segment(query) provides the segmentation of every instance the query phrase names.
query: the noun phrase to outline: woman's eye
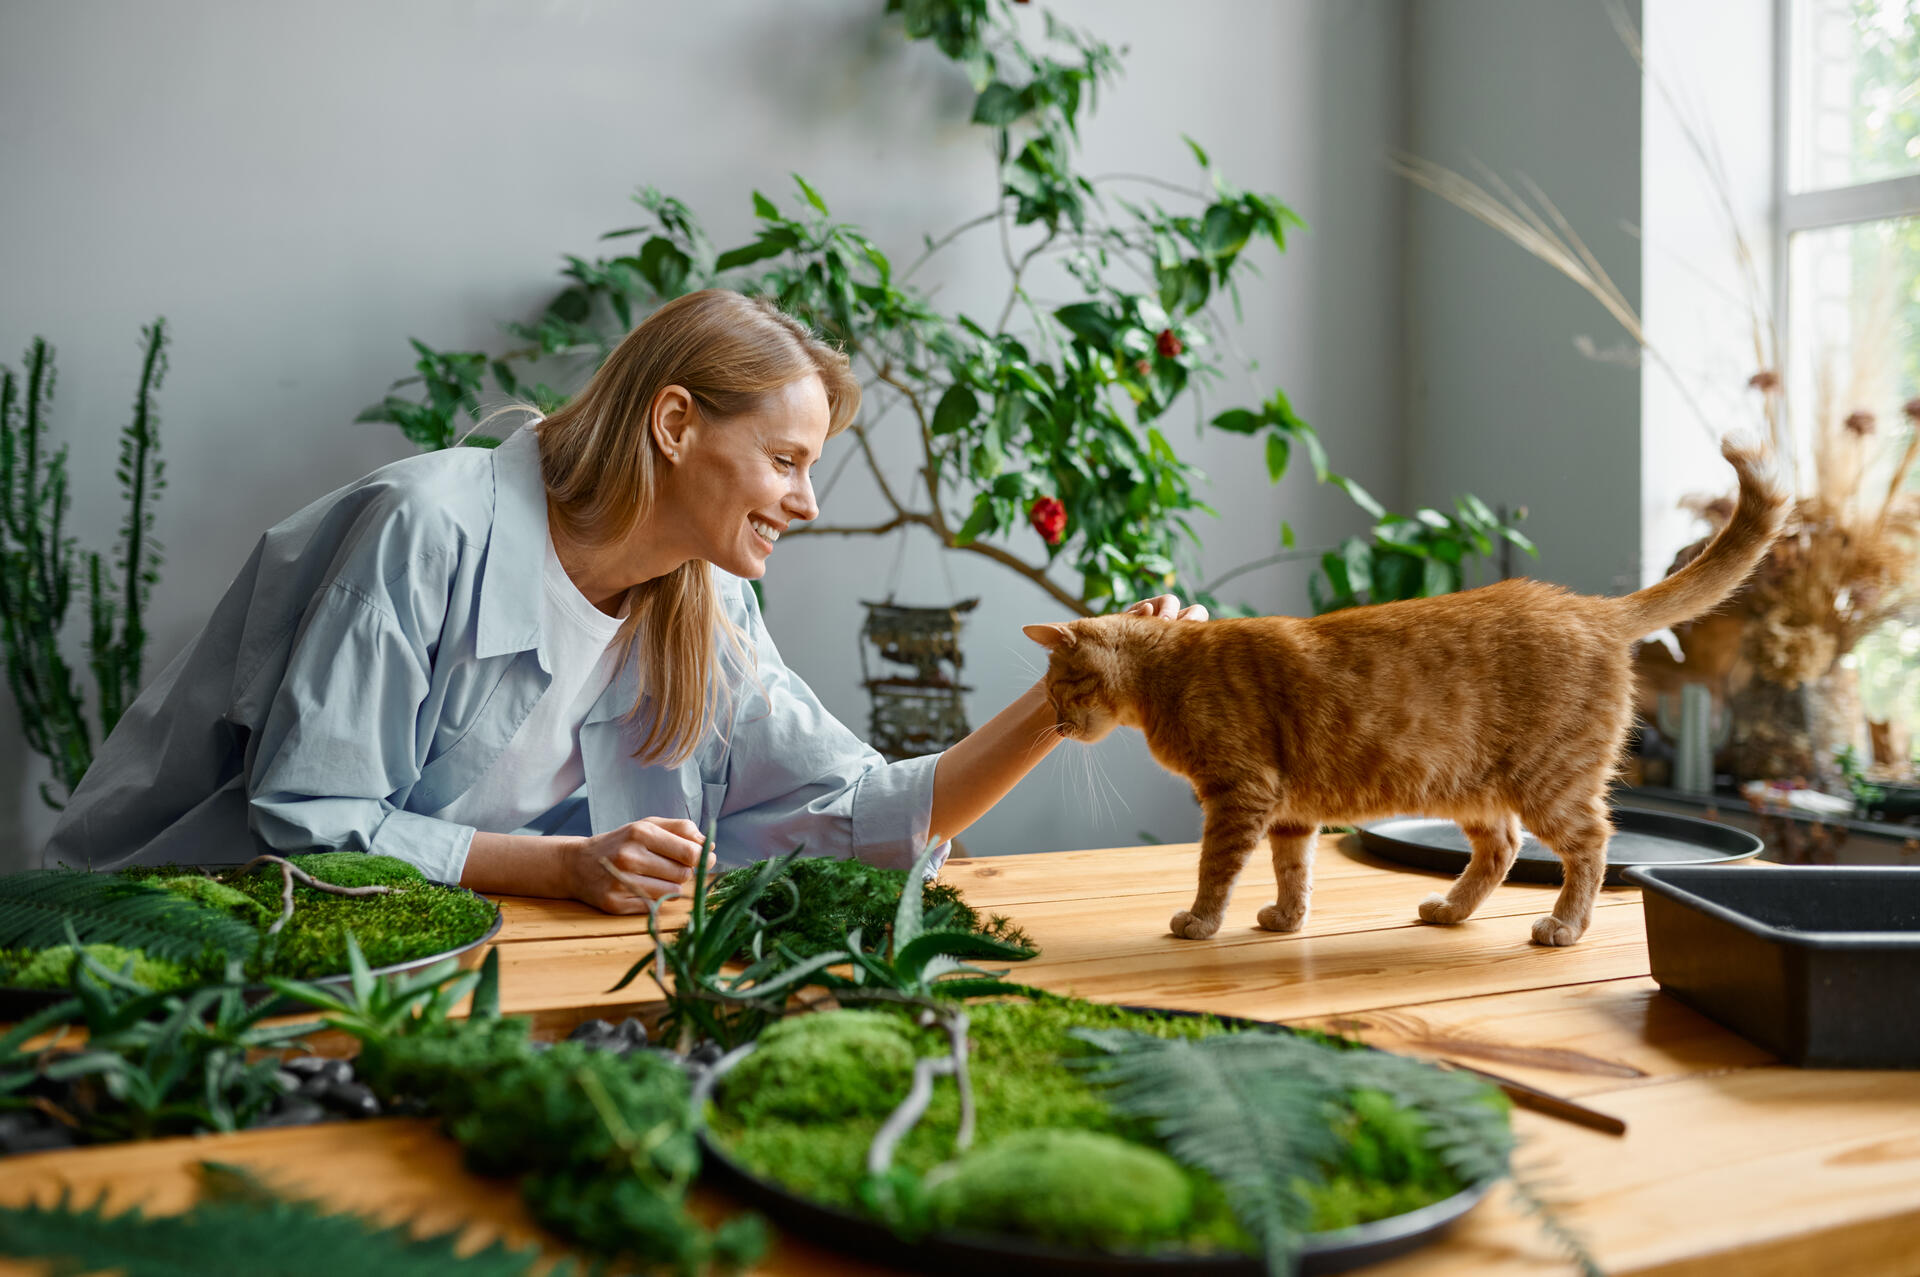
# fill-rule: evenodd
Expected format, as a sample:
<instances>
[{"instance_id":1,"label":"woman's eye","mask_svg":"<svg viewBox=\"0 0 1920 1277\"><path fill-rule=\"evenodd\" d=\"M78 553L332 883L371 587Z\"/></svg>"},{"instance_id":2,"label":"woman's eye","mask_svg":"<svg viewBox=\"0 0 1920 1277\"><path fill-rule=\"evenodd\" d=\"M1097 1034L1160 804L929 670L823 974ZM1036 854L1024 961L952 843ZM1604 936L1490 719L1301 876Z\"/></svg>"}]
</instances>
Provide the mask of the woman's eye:
<instances>
[{"instance_id":1,"label":"woman's eye","mask_svg":"<svg viewBox=\"0 0 1920 1277\"><path fill-rule=\"evenodd\" d=\"M784 457L775 457L776 463L785 470L792 470L794 463L790 458Z\"/></svg>"}]
</instances>

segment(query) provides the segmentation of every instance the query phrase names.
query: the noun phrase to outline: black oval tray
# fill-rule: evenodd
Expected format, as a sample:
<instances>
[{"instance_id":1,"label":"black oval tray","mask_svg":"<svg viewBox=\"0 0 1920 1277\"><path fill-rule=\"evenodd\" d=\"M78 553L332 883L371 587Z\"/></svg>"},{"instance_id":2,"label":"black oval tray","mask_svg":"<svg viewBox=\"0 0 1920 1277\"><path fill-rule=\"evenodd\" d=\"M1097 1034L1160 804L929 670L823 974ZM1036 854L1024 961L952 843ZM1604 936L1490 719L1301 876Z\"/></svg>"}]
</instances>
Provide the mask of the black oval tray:
<instances>
[{"instance_id":1,"label":"black oval tray","mask_svg":"<svg viewBox=\"0 0 1920 1277\"><path fill-rule=\"evenodd\" d=\"M481 936L464 944L428 955L372 969L372 975L381 976L422 969L451 957L460 958L462 967L476 967L484 957L484 949L499 932L504 922L504 914L496 903L488 901L494 908L494 922ZM70 996L70 990L17 988L0 984L0 1022L24 1019ZM304 978L302 982L325 986L346 986L352 977L347 971L325 976ZM263 998L278 996L269 985L251 984L244 988L242 996L251 1004ZM427 878L428 885L462 891L486 899L472 889ZM206 868L231 869L232 865L214 865Z\"/></svg>"},{"instance_id":2,"label":"black oval tray","mask_svg":"<svg viewBox=\"0 0 1920 1277\"><path fill-rule=\"evenodd\" d=\"M1724 863L1752 858L1765 848L1761 838L1735 826L1654 810L1618 806L1612 810L1615 832L1608 845L1605 881L1608 885L1629 885L1625 870L1636 865L1699 865ZM1367 851L1398 864L1456 873L1466 868L1471 850L1464 833L1454 821L1436 818L1400 816L1359 826L1359 839ZM1561 861L1529 831L1506 881L1561 884Z\"/></svg>"},{"instance_id":3,"label":"black oval tray","mask_svg":"<svg viewBox=\"0 0 1920 1277\"><path fill-rule=\"evenodd\" d=\"M874 1219L804 1197L775 1182L761 1178L733 1158L707 1131L703 1114L719 1079L750 1052L742 1049L694 1078L691 1103L695 1128L702 1150L702 1174L743 1203L765 1214L777 1224L826 1247L852 1253L864 1261L894 1266L910 1272L974 1277L981 1272L1118 1275L1122 1277L1172 1277L1181 1273L1209 1277L1264 1277L1267 1270L1260 1257L1244 1254L1127 1254L1060 1248L1017 1237L939 1232L908 1242ZM1411 1212L1339 1230L1312 1234L1305 1240L1297 1272L1304 1277L1345 1272L1411 1251L1436 1239L1487 1195L1493 1183L1483 1182ZM1286 1026L1218 1014L1212 1018L1246 1028L1281 1029ZM1204 1013L1127 1005L1121 1009L1188 1019Z\"/></svg>"}]
</instances>

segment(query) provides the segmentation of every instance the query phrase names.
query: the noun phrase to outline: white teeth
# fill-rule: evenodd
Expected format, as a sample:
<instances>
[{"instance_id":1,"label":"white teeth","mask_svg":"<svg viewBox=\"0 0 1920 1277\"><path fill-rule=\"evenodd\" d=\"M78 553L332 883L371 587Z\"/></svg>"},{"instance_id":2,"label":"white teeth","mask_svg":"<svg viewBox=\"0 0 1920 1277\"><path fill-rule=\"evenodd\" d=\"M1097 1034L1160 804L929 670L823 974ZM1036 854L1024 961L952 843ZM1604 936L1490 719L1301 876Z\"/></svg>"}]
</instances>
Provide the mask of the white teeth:
<instances>
[{"instance_id":1,"label":"white teeth","mask_svg":"<svg viewBox=\"0 0 1920 1277\"><path fill-rule=\"evenodd\" d=\"M756 519L749 519L750 525L760 536L770 542L776 542L780 535L779 531L771 526Z\"/></svg>"}]
</instances>

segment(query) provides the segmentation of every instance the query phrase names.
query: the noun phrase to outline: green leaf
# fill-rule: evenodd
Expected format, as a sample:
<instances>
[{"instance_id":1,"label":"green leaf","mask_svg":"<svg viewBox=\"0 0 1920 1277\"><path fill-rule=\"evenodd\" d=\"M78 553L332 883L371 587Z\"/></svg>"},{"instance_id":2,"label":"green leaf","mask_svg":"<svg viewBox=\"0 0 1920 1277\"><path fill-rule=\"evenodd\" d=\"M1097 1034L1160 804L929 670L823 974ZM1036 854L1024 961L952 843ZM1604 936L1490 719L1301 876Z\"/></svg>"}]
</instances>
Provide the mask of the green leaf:
<instances>
[{"instance_id":1,"label":"green leaf","mask_svg":"<svg viewBox=\"0 0 1920 1277\"><path fill-rule=\"evenodd\" d=\"M963 384L956 384L945 392L937 405L931 421L931 432L937 437L958 433L968 428L978 414L978 400L971 388Z\"/></svg>"},{"instance_id":2,"label":"green leaf","mask_svg":"<svg viewBox=\"0 0 1920 1277\"><path fill-rule=\"evenodd\" d=\"M1213 418L1211 424L1216 428L1238 433L1251 435L1257 432L1262 424L1261 417L1250 411L1239 407L1225 411Z\"/></svg>"},{"instance_id":3,"label":"green leaf","mask_svg":"<svg viewBox=\"0 0 1920 1277\"><path fill-rule=\"evenodd\" d=\"M799 173L795 172L792 177L809 203L824 216L829 215L829 209L819 194Z\"/></svg>"},{"instance_id":4,"label":"green leaf","mask_svg":"<svg viewBox=\"0 0 1920 1277\"><path fill-rule=\"evenodd\" d=\"M499 993L499 946L490 947L481 968L480 979L474 990L470 1016L475 1019L496 1019L500 1016Z\"/></svg>"},{"instance_id":5,"label":"green leaf","mask_svg":"<svg viewBox=\"0 0 1920 1277\"><path fill-rule=\"evenodd\" d=\"M715 258L715 272L724 272L777 256L787 251L790 245L785 239L771 236L764 236L752 243L726 251Z\"/></svg>"},{"instance_id":6,"label":"green leaf","mask_svg":"<svg viewBox=\"0 0 1920 1277\"><path fill-rule=\"evenodd\" d=\"M663 237L656 237L647 241L639 255L639 270L656 292L667 298L677 297L684 291L687 278L692 268L692 262L678 246Z\"/></svg>"},{"instance_id":7,"label":"green leaf","mask_svg":"<svg viewBox=\"0 0 1920 1277\"><path fill-rule=\"evenodd\" d=\"M1432 558L1425 561L1422 585L1422 595L1429 597L1447 594L1456 591L1461 585L1458 569L1437 558Z\"/></svg>"},{"instance_id":8,"label":"green leaf","mask_svg":"<svg viewBox=\"0 0 1920 1277\"><path fill-rule=\"evenodd\" d=\"M583 288L573 287L563 291L548 305L547 314L569 323L580 323L585 321L590 314L591 302L589 294Z\"/></svg>"},{"instance_id":9,"label":"green leaf","mask_svg":"<svg viewBox=\"0 0 1920 1277\"><path fill-rule=\"evenodd\" d=\"M1204 168L1210 167L1210 160L1207 152L1200 144L1191 137L1183 133L1182 138L1190 148L1199 164Z\"/></svg>"},{"instance_id":10,"label":"green leaf","mask_svg":"<svg viewBox=\"0 0 1920 1277\"><path fill-rule=\"evenodd\" d=\"M1024 109L1021 94L1011 86L1003 82L995 81L982 90L977 98L972 116L972 122L996 127L1003 127L1010 124L1022 114Z\"/></svg>"},{"instance_id":11,"label":"green leaf","mask_svg":"<svg viewBox=\"0 0 1920 1277\"><path fill-rule=\"evenodd\" d=\"M934 856L939 852L940 844L930 844L919 853L908 873L893 923L892 946L896 955L921 934L924 909L924 892L916 887L928 878Z\"/></svg>"},{"instance_id":12,"label":"green leaf","mask_svg":"<svg viewBox=\"0 0 1920 1277\"><path fill-rule=\"evenodd\" d=\"M1371 516L1378 519L1386 515L1386 509L1360 485L1349 477L1329 474L1327 480L1344 491L1354 503Z\"/></svg>"},{"instance_id":13,"label":"green leaf","mask_svg":"<svg viewBox=\"0 0 1920 1277\"><path fill-rule=\"evenodd\" d=\"M1270 482L1277 483L1285 474L1289 458L1289 445L1284 435L1273 433L1266 437L1266 461Z\"/></svg>"},{"instance_id":14,"label":"green leaf","mask_svg":"<svg viewBox=\"0 0 1920 1277\"><path fill-rule=\"evenodd\" d=\"M756 189L752 194L753 204L756 216L764 220L777 221L782 219L776 205Z\"/></svg>"},{"instance_id":15,"label":"green leaf","mask_svg":"<svg viewBox=\"0 0 1920 1277\"><path fill-rule=\"evenodd\" d=\"M1054 313L1054 318L1088 346L1103 352L1111 351L1116 344L1119 328L1106 306L1096 302L1082 302L1059 308Z\"/></svg>"},{"instance_id":16,"label":"green leaf","mask_svg":"<svg viewBox=\"0 0 1920 1277\"><path fill-rule=\"evenodd\" d=\"M1292 549L1295 544L1295 535L1290 523L1283 520L1280 526L1280 544L1283 549Z\"/></svg>"},{"instance_id":17,"label":"green leaf","mask_svg":"<svg viewBox=\"0 0 1920 1277\"><path fill-rule=\"evenodd\" d=\"M994 523L994 510L991 495L983 492L977 496L973 510L956 534L956 544L963 546L970 544L992 528Z\"/></svg>"}]
</instances>

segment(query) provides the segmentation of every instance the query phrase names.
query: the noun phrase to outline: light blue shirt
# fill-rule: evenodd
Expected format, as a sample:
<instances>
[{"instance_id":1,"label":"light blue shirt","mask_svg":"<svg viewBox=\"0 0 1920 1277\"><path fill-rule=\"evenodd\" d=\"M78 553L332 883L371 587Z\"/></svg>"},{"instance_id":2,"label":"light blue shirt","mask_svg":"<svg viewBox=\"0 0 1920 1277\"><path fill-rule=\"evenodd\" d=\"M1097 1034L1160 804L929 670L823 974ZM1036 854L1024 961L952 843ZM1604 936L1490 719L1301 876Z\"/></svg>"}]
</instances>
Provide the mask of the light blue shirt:
<instances>
[{"instance_id":1,"label":"light blue shirt","mask_svg":"<svg viewBox=\"0 0 1920 1277\"><path fill-rule=\"evenodd\" d=\"M128 708L74 793L45 851L46 862L112 868L131 863L228 863L266 852L348 848L398 856L440 881L459 882L474 828L430 817L479 782L551 682L539 609L548 517L535 433L524 428L493 451L460 448L404 459L317 501L266 533L202 630ZM890 764L835 719L781 659L746 582L713 568L726 611L758 659L755 672L730 671L731 709L682 767L645 766L632 756L647 720L623 722L640 692L639 645L588 713L580 731L584 787L523 832L595 834L647 816L717 821L716 847L723 863L736 864L793 850L906 869L928 842L936 755Z\"/></svg>"}]
</instances>

